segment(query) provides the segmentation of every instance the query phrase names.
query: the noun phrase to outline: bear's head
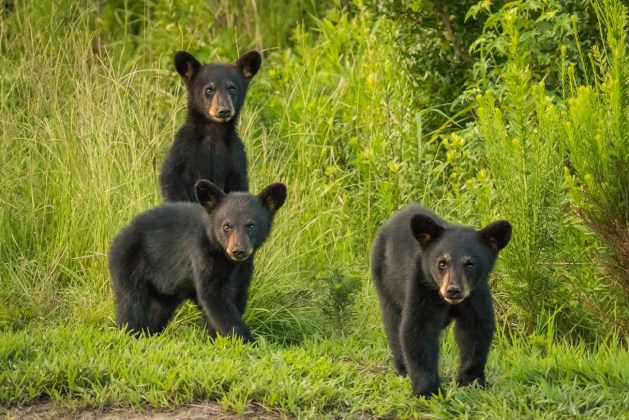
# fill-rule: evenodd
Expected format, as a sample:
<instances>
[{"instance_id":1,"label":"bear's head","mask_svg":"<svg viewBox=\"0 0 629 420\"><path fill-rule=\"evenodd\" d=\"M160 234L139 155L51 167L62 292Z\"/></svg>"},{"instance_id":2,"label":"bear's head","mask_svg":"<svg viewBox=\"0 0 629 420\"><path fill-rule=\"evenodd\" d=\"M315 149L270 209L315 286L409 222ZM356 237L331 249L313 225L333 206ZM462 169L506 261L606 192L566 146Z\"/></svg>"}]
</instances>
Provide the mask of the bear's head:
<instances>
[{"instance_id":1,"label":"bear's head","mask_svg":"<svg viewBox=\"0 0 629 420\"><path fill-rule=\"evenodd\" d=\"M239 114L244 102L249 82L257 73L261 65L262 57L257 51L251 51L244 54L233 64L221 63L212 63L202 64L190 53L183 51L178 51L174 56L174 64L177 71L185 82L188 93L188 103L189 113L201 116L206 119L219 124L235 120Z\"/></svg>"},{"instance_id":2,"label":"bear's head","mask_svg":"<svg viewBox=\"0 0 629 420\"><path fill-rule=\"evenodd\" d=\"M456 304L461 302L470 295L477 283L487 281L488 275L492 271L499 251L505 247L510 241L512 230L510 223L506 221L497 221L478 231L468 227L460 226L444 226L425 214L416 214L411 219L411 230L413 235L418 242L422 250L422 267L426 275L435 282L440 294L447 303Z\"/></svg>"},{"instance_id":3,"label":"bear's head","mask_svg":"<svg viewBox=\"0 0 629 420\"><path fill-rule=\"evenodd\" d=\"M257 195L253 195L247 192L233 192L226 194L214 184L207 180L198 180L195 186L195 190L197 199L209 214L209 224L206 229L209 237L213 238L224 250L227 257L234 262L242 262L249 258L262 244L268 235L276 212L284 204L287 194L286 186L281 183L274 183L265 188Z\"/></svg>"}]
</instances>

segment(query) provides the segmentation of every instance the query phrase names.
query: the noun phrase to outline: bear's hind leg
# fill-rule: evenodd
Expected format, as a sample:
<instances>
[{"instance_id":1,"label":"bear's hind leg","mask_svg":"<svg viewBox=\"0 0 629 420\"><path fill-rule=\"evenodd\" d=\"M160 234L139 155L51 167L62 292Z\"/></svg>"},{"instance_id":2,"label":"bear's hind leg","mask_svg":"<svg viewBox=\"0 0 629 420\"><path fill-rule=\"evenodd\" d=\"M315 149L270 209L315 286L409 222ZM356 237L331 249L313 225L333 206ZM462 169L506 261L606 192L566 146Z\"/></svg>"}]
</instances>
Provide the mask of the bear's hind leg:
<instances>
[{"instance_id":1,"label":"bear's hind leg","mask_svg":"<svg viewBox=\"0 0 629 420\"><path fill-rule=\"evenodd\" d=\"M390 348L392 352L396 369L399 375L404 376L408 375L404 359L400 337L401 311L395 304L384 297L381 297L380 301L381 305L381 310L386 334Z\"/></svg>"},{"instance_id":2,"label":"bear's hind leg","mask_svg":"<svg viewBox=\"0 0 629 420\"><path fill-rule=\"evenodd\" d=\"M138 335L142 332L149 334L160 333L165 327L172 316L180 301L170 298L166 298L156 297L149 288L150 280L143 276L133 274L124 281L115 281L116 307L116 314L117 324L119 328L126 327L129 332Z\"/></svg>"},{"instance_id":3,"label":"bear's hind leg","mask_svg":"<svg viewBox=\"0 0 629 420\"><path fill-rule=\"evenodd\" d=\"M163 331L172 317L175 311L181 302L181 299L171 298L156 298L151 298L147 309L148 311L148 320L146 326L146 331L151 334L157 334Z\"/></svg>"},{"instance_id":4,"label":"bear's hind leg","mask_svg":"<svg viewBox=\"0 0 629 420\"><path fill-rule=\"evenodd\" d=\"M137 335L148 326L148 308L150 301L148 281L145 275L142 243L135 240L134 233L130 231L119 236L115 239L110 250L109 261L108 265L111 276L115 300L117 326L121 329L126 327L128 331Z\"/></svg>"},{"instance_id":5,"label":"bear's hind leg","mask_svg":"<svg viewBox=\"0 0 629 420\"><path fill-rule=\"evenodd\" d=\"M147 308L150 302L148 294L148 290L137 290L129 291L119 285L116 291L116 314L117 326L121 329L126 326L127 330L132 333L138 334L148 326L148 315Z\"/></svg>"}]
</instances>

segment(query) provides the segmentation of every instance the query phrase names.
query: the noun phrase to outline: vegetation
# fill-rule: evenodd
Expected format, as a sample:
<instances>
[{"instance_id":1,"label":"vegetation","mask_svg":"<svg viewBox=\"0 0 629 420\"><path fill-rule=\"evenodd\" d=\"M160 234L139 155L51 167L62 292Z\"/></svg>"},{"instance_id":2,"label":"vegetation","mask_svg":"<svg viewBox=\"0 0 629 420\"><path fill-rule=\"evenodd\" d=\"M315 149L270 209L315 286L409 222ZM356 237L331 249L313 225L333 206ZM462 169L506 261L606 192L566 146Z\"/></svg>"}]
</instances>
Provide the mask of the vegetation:
<instances>
[{"instance_id":1,"label":"vegetation","mask_svg":"<svg viewBox=\"0 0 629 420\"><path fill-rule=\"evenodd\" d=\"M158 0L147 3L106 0L92 2L3 0L0 17L0 311L0 408L34 404L44 399L72 410L94 407L174 408L200 400L219 402L224 409L244 414L252 402L272 412L303 417L340 416L451 417L622 417L629 402L623 390L629 386L628 203L629 179L627 9L619 1L567 2L461 2L455 7L439 1L331 1ZM115 329L113 301L106 264L109 243L134 215L158 204L157 173L185 113L185 92L172 64L173 51L185 48L204 60L231 61L252 47L264 50L263 68L252 82L239 126L249 157L252 191L277 180L288 184L289 198L277 217L271 237L259 253L246 320L261 341L253 347L229 339L206 342L193 305L184 306L162 336L135 339ZM429 401L411 398L409 381L394 374L368 269L369 248L377 228L392 212L414 200L424 203L449 219L478 227L503 216L514 224L513 242L505 249L492 279L499 329L488 367L491 389L455 388L456 351L450 333L444 334L442 368L447 394Z\"/></svg>"},{"instance_id":2,"label":"vegetation","mask_svg":"<svg viewBox=\"0 0 629 420\"><path fill-rule=\"evenodd\" d=\"M627 66L627 47L625 40L627 25L626 9L617 4L604 7L600 4L595 4L595 10L600 20L605 26L606 48L595 49L591 57L593 69L592 84L580 87L575 79L574 68L569 68L566 83L568 97L566 115L567 120L563 128L563 136L569 157L569 163L565 169L567 179L571 188L573 209L588 229L600 239L605 248L598 253L598 263L621 301L620 305L626 307L629 303L629 142L627 131L629 104L629 70ZM607 316L602 317L620 324L623 332L629 329L629 319L625 312L611 318Z\"/></svg>"},{"instance_id":3,"label":"vegetation","mask_svg":"<svg viewBox=\"0 0 629 420\"><path fill-rule=\"evenodd\" d=\"M9 369L3 370L0 400L5 404L32 404L45 397L67 410L129 406L139 410L149 407L173 410L182 404L206 400L215 401L226 410L239 414L251 413L251 401L269 413L319 418L325 415L348 418L365 416L407 418L440 418L464 416L498 418L512 417L587 418L619 418L624 415L629 398L621 391L629 380L629 371L617 367L629 364L627 353L604 347L588 351L582 346L549 346L524 344L506 345L499 342L489 358L489 379L494 385L489 391L476 387L454 388L456 359L454 337L450 334L444 342L444 384L447 388L445 395L429 400L410 397L411 388L408 380L396 375L389 363L389 353L381 333L374 339L362 337L322 339L307 339L299 345L285 346L262 341L255 346L244 345L238 340L220 339L209 345L203 337L203 328L188 326L171 327L160 337L136 339L116 330L80 326L72 329L62 326L50 329L25 330L0 337L0 358Z\"/></svg>"},{"instance_id":4,"label":"vegetation","mask_svg":"<svg viewBox=\"0 0 629 420\"><path fill-rule=\"evenodd\" d=\"M491 170L493 183L500 196L496 201L505 218L511 221L517 234L513 236L513 247L507 248L501 257L504 269L508 274L506 292L509 301L519 306L517 317L528 332L536 326L536 322L543 313L552 313L560 308L567 292L562 286L555 262L561 249L557 240L560 235L565 218L562 203L563 196L562 161L558 127L560 123L559 113L555 109L551 99L547 97L543 85L530 88L527 72L512 66L505 76L504 99L501 106L497 106L494 96L489 93L479 100L479 118L481 135L485 140L486 157Z\"/></svg>"}]
</instances>

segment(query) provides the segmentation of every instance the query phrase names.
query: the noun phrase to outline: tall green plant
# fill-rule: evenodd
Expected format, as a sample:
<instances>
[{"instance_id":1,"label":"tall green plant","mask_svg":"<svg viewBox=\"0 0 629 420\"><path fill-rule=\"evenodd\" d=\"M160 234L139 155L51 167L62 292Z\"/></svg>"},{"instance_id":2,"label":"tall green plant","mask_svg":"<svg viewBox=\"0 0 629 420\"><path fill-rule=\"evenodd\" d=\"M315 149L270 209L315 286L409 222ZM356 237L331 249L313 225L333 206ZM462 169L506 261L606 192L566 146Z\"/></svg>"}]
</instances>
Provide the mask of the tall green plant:
<instances>
[{"instance_id":1,"label":"tall green plant","mask_svg":"<svg viewBox=\"0 0 629 420\"><path fill-rule=\"evenodd\" d=\"M623 300L622 310L607 318L621 327L625 334L629 334L629 57L627 53L627 9L617 0L595 1L594 7L603 30L604 48L593 50L590 56L596 75L591 85L579 86L572 67L568 70L565 82L569 98L563 137L567 150L568 162L566 173L576 213L606 248L598 256L606 278Z\"/></svg>"},{"instance_id":2,"label":"tall green plant","mask_svg":"<svg viewBox=\"0 0 629 420\"><path fill-rule=\"evenodd\" d=\"M505 74L505 87L504 100L499 103L491 92L479 98L479 114L480 132L485 141L487 159L496 191L496 205L501 216L509 220L514 226L513 239L501 257L502 266L509 279L499 286L507 294L509 301L519 306L521 326L530 333L534 330L540 314L554 311L563 297L562 290L554 264L558 254L557 239L563 218L562 205L564 198L561 168L562 160L558 131L560 116L541 84L531 85L529 72L511 64Z\"/></svg>"}]
</instances>

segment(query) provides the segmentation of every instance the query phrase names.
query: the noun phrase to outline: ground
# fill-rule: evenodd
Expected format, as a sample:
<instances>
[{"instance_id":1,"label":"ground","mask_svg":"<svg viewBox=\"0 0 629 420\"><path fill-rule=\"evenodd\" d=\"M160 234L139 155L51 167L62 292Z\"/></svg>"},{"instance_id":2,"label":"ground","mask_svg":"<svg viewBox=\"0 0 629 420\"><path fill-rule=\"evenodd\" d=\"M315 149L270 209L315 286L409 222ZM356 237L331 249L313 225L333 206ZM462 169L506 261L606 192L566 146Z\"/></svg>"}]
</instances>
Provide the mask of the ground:
<instances>
[{"instance_id":1,"label":"ground","mask_svg":"<svg viewBox=\"0 0 629 420\"><path fill-rule=\"evenodd\" d=\"M76 411L57 408L51 403L45 403L24 407L15 407L10 409L5 413L0 412L0 417L6 416L6 420L15 419L30 419L34 420L63 419L94 420L112 420L116 419L135 420L153 419L162 420L191 419L189 420L209 419L207 418L228 420L235 419L261 419L265 420L287 418L287 416L274 412L269 412L260 406L248 405L246 414L242 415L227 412L216 403L206 402L201 402L180 407L173 411L152 409L144 410L136 410L128 407L112 408Z\"/></svg>"}]
</instances>

